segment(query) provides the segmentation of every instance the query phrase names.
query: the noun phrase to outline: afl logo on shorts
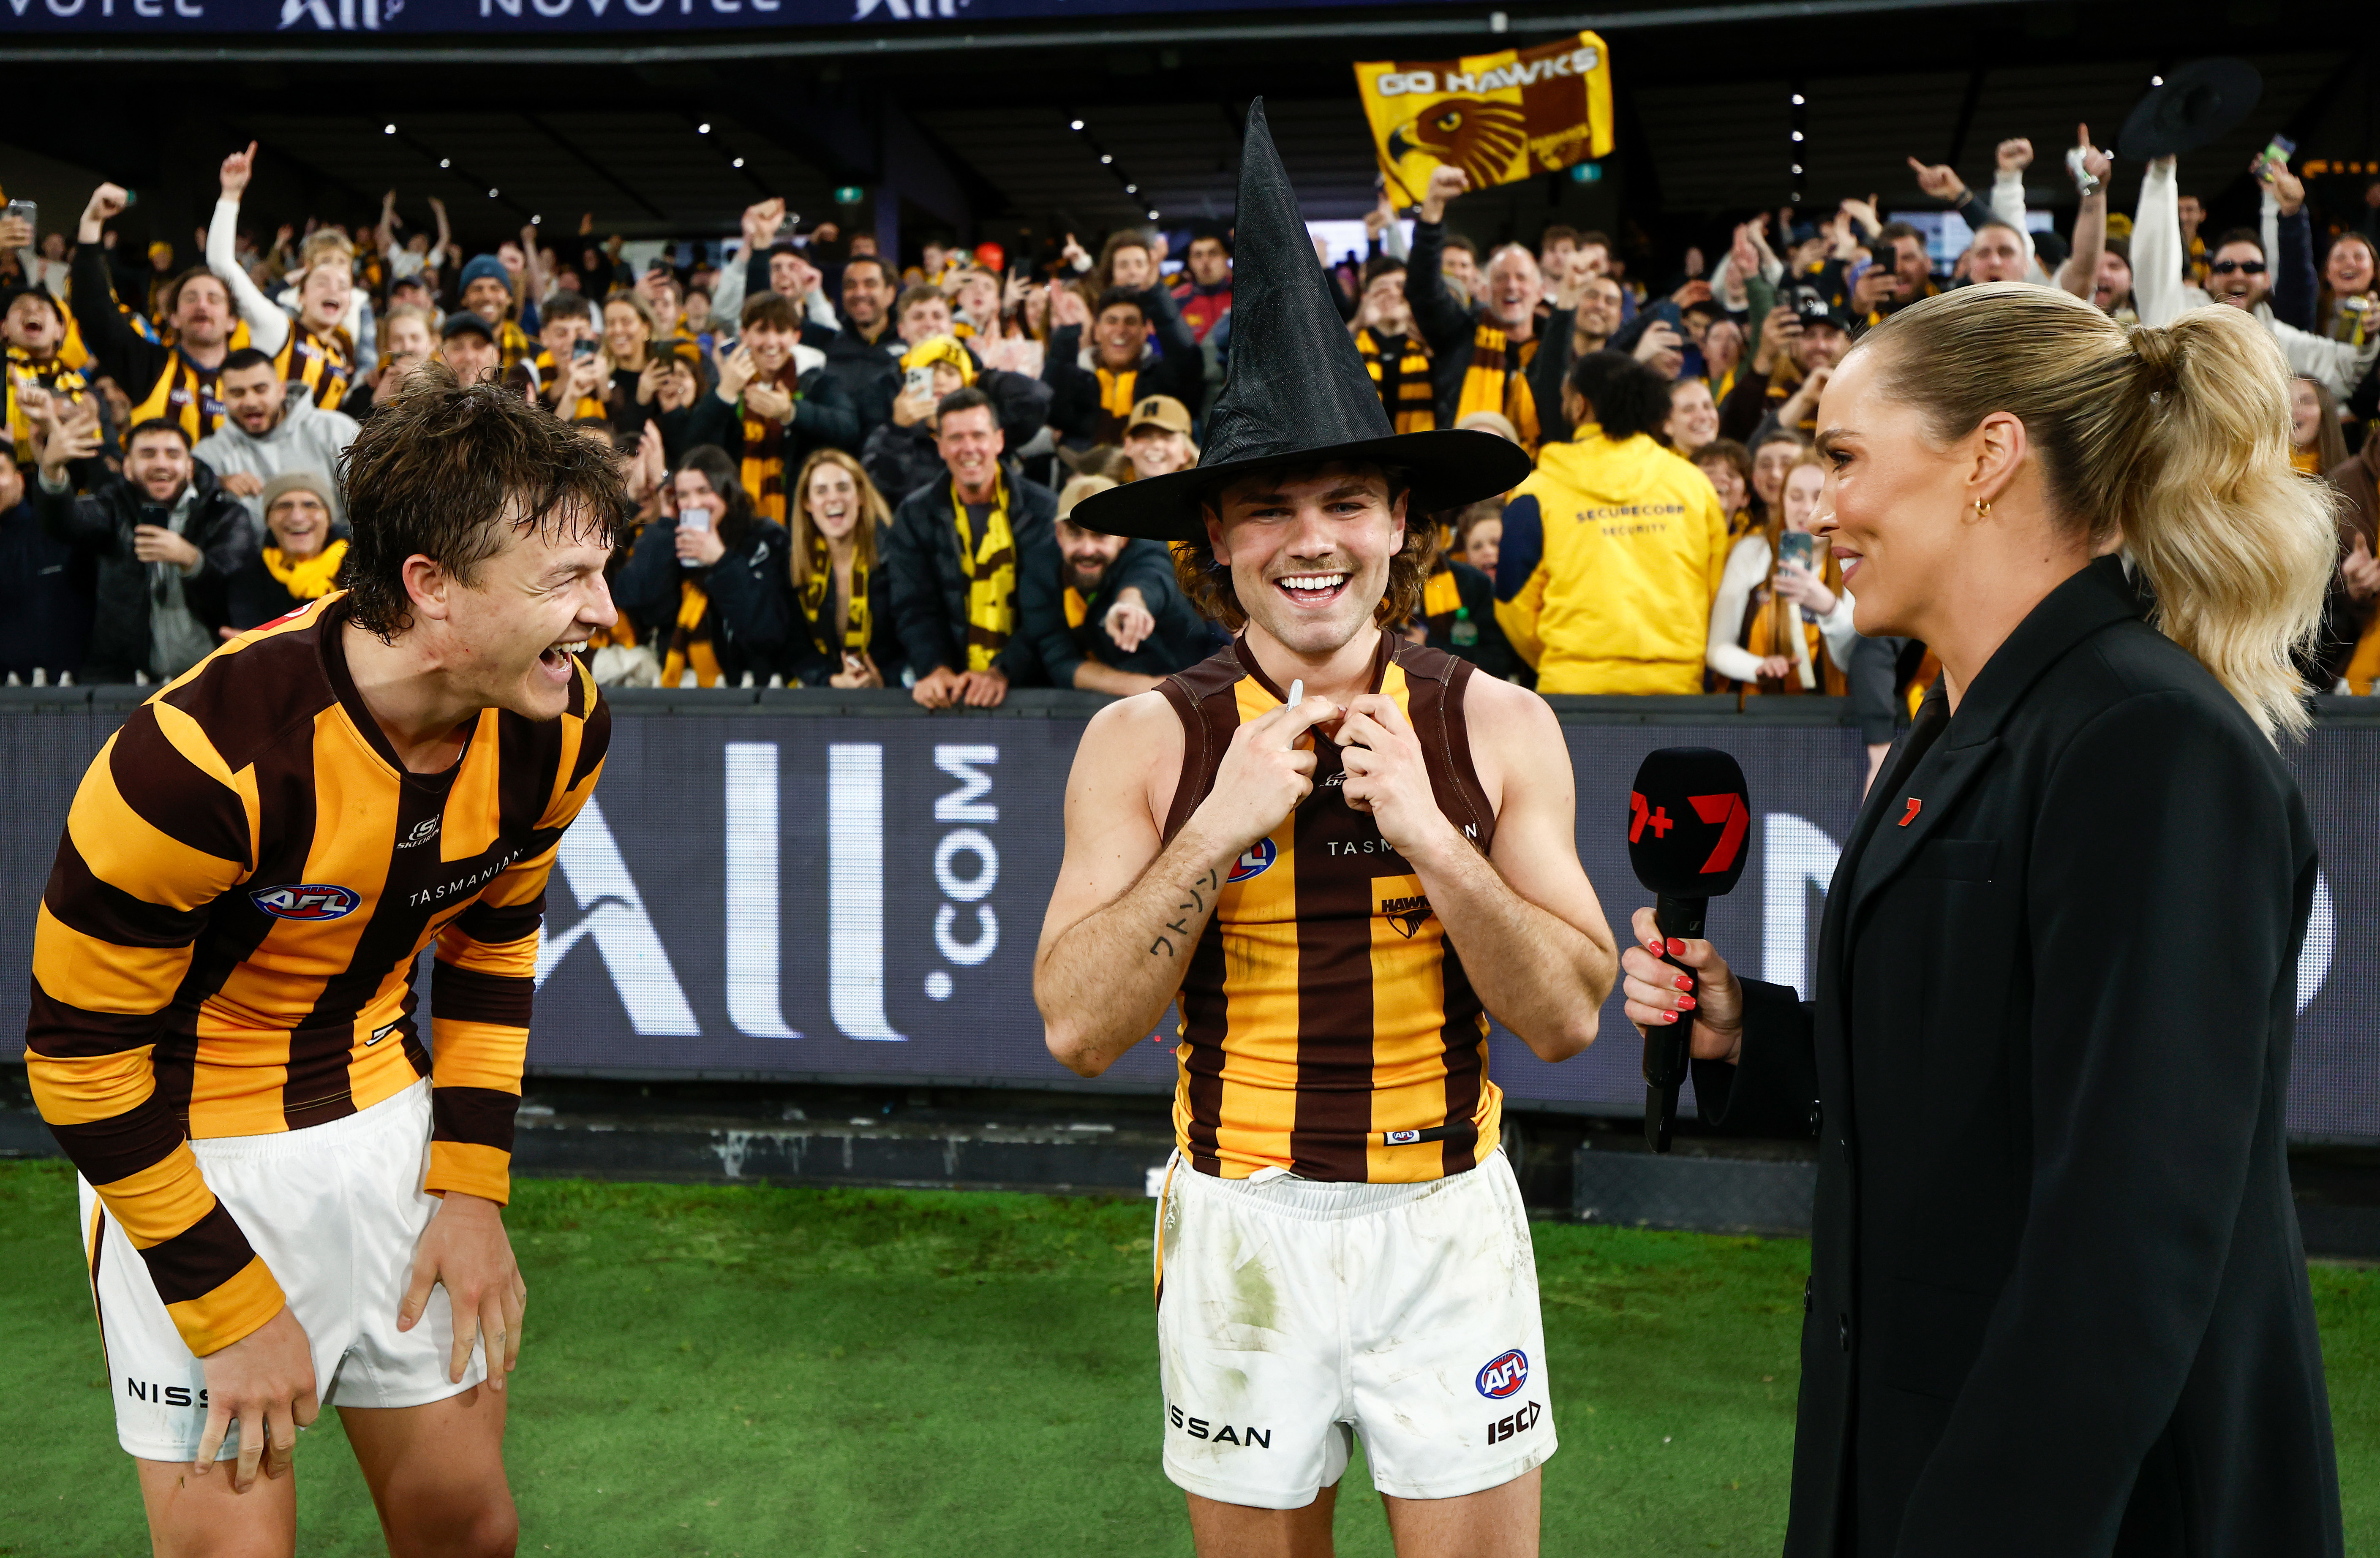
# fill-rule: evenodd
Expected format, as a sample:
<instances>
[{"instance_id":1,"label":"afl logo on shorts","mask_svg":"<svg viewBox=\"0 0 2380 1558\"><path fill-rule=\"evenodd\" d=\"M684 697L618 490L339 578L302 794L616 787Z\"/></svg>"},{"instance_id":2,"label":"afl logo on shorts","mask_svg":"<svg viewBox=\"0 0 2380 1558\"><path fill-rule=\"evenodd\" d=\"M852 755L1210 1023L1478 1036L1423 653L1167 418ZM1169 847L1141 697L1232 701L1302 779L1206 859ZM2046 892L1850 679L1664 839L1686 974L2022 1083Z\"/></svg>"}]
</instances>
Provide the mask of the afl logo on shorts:
<instances>
[{"instance_id":1,"label":"afl logo on shorts","mask_svg":"<svg viewBox=\"0 0 2380 1558\"><path fill-rule=\"evenodd\" d=\"M1261 874L1274 863L1277 853L1276 846L1269 838L1258 840L1237 858L1226 878L1227 885L1241 882Z\"/></svg>"},{"instance_id":2,"label":"afl logo on shorts","mask_svg":"<svg viewBox=\"0 0 2380 1558\"><path fill-rule=\"evenodd\" d=\"M1529 1365L1524 1352L1513 1348L1489 1362L1479 1371L1475 1384L1481 1395L1493 1399L1508 1398L1522 1389L1528 1378Z\"/></svg>"},{"instance_id":3,"label":"afl logo on shorts","mask_svg":"<svg viewBox=\"0 0 2380 1558\"><path fill-rule=\"evenodd\" d=\"M328 921L342 918L355 911L360 903L359 894L342 886L320 884L300 884L253 889L249 894L252 902L260 911L278 918L301 921Z\"/></svg>"}]
</instances>

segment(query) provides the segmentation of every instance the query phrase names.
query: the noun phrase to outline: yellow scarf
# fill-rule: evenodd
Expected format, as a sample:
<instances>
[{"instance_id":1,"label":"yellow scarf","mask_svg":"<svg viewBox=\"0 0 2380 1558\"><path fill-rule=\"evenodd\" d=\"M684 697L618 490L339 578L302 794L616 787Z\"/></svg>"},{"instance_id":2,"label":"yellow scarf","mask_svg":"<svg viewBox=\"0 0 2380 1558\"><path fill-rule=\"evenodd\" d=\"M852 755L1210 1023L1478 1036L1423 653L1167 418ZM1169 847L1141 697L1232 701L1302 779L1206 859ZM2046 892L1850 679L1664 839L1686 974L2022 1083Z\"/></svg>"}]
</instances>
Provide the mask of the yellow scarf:
<instances>
[{"instance_id":1,"label":"yellow scarf","mask_svg":"<svg viewBox=\"0 0 2380 1558\"><path fill-rule=\"evenodd\" d=\"M280 547L263 547L261 557L268 573L292 598L300 601L318 599L333 589L350 542L344 538L334 538L321 552L310 558L289 561Z\"/></svg>"},{"instance_id":2,"label":"yellow scarf","mask_svg":"<svg viewBox=\"0 0 2380 1558\"><path fill-rule=\"evenodd\" d=\"M831 553L825 537L813 531L810 537L808 575L802 588L802 604L806 616L822 631L829 626L830 596L834 581ZM855 556L841 649L847 653L863 655L868 652L871 628L868 595L868 569Z\"/></svg>"},{"instance_id":3,"label":"yellow scarf","mask_svg":"<svg viewBox=\"0 0 2380 1558\"><path fill-rule=\"evenodd\" d=\"M953 482L953 500L962 569L970 582L968 593L966 657L968 671L988 670L1012 634L1014 623L1017 555L1009 516L1010 494L1003 471L1000 477L980 540L974 537L966 504L960 500Z\"/></svg>"},{"instance_id":4,"label":"yellow scarf","mask_svg":"<svg viewBox=\"0 0 2380 1558\"><path fill-rule=\"evenodd\" d=\"M89 381L85 375L67 364L62 352L45 362L36 362L24 348L11 344L6 347L6 368L13 381L30 381L73 405L80 405L89 391ZM7 435L13 441L18 465L28 466L33 463L31 428L20 400L12 391L7 397Z\"/></svg>"},{"instance_id":5,"label":"yellow scarf","mask_svg":"<svg viewBox=\"0 0 2380 1558\"><path fill-rule=\"evenodd\" d=\"M662 670L662 686L674 690L682 685L685 672L690 662L696 673L698 685L710 688L721 684L722 672L714 648L707 635L696 637L709 611L708 593L691 579L682 582L681 604L674 622Z\"/></svg>"},{"instance_id":6,"label":"yellow scarf","mask_svg":"<svg viewBox=\"0 0 2380 1558\"><path fill-rule=\"evenodd\" d=\"M1094 370L1100 388L1098 442L1120 444L1135 402L1135 393L1138 369L1115 370L1100 366Z\"/></svg>"},{"instance_id":7,"label":"yellow scarf","mask_svg":"<svg viewBox=\"0 0 2380 1558\"><path fill-rule=\"evenodd\" d=\"M740 397L736 405L743 430L743 455L739 475L758 515L783 523L787 516L785 440L790 423L759 416L747 410ZM769 384L784 392L797 405L802 398L797 363L790 356L775 374L757 375L754 382Z\"/></svg>"},{"instance_id":8,"label":"yellow scarf","mask_svg":"<svg viewBox=\"0 0 2380 1558\"><path fill-rule=\"evenodd\" d=\"M1541 437L1540 423L1525 374L1539 344L1535 338L1515 346L1502 330L1482 323L1475 325L1473 353L1460 387L1455 423L1476 412L1497 412L1510 419L1524 446L1534 455Z\"/></svg>"}]
</instances>

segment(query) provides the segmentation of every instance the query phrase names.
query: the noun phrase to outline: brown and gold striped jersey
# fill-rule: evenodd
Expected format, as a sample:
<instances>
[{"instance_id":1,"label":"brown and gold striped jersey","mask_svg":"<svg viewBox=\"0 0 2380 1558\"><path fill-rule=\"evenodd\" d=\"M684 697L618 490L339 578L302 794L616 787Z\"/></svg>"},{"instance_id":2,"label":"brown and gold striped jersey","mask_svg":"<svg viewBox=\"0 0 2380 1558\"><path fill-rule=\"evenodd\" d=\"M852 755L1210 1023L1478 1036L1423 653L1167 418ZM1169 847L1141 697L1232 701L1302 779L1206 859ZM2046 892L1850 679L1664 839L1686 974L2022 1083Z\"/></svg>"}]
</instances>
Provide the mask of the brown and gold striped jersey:
<instances>
[{"instance_id":1,"label":"brown and gold striped jersey","mask_svg":"<svg viewBox=\"0 0 2380 1558\"><path fill-rule=\"evenodd\" d=\"M355 353L344 329L335 329L327 336L315 332L302 322L294 320L290 324L287 337L273 361L276 373L285 383L304 383L318 406L337 411L356 374Z\"/></svg>"},{"instance_id":2,"label":"brown and gold striped jersey","mask_svg":"<svg viewBox=\"0 0 2380 1558\"><path fill-rule=\"evenodd\" d=\"M407 772L355 691L342 646L343 594L335 594L227 645L138 708L95 758L76 795L37 919L27 1059L34 1098L60 1144L134 1241L191 1350L203 1356L251 1332L282 1305L281 1288L201 1177L187 1141L301 1129L366 1109L430 1076L434 1123L426 1188L508 1199L508 1161L527 1039L545 883L562 834L593 791L609 737L609 715L582 665L565 717L549 724L484 710L455 767L436 776ZM413 1020L415 959L433 944L431 1061Z\"/></svg>"},{"instance_id":3,"label":"brown and gold striped jersey","mask_svg":"<svg viewBox=\"0 0 2380 1558\"><path fill-rule=\"evenodd\" d=\"M1497 1147L1501 1093L1487 1078L1488 1020L1411 865L1389 847L1371 818L1345 804L1340 749L1317 732L1315 790L1291 815L1236 861L1189 960L1177 1002L1182 1021L1174 1119L1179 1149L1197 1170L1232 1179L1272 1166L1321 1181L1415 1182L1467 1171ZM1472 761L1463 705L1469 663L1382 634L1371 689L1393 699L1417 731L1439 808L1483 853L1491 846L1496 819ZM1235 727L1281 705L1285 696L1248 655L1243 641L1160 685L1184 725L1184 766L1164 832L1169 842L1211 790Z\"/></svg>"}]
</instances>

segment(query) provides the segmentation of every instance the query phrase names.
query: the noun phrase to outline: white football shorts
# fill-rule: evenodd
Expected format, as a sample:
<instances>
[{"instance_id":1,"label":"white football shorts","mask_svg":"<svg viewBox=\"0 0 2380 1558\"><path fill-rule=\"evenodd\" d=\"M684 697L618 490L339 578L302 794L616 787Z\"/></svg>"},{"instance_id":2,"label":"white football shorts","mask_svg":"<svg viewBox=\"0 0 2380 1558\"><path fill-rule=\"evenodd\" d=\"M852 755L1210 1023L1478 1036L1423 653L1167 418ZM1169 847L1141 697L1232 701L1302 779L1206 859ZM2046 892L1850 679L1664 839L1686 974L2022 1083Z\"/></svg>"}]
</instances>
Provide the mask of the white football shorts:
<instances>
[{"instance_id":1,"label":"white football shorts","mask_svg":"<svg viewBox=\"0 0 2380 1558\"><path fill-rule=\"evenodd\" d=\"M1502 1152L1470 1172L1420 1184L1325 1183L1281 1176L1233 1181L1199 1174L1176 1154L1158 1212L1159 1322L1167 1476L1181 1488L1216 1501L1263 1508L1303 1508L1346 1470L1354 1434L1361 1435L1375 1488L1393 1497L1440 1500L1495 1488L1544 1463L1555 1451L1536 1278L1524 1205Z\"/></svg>"},{"instance_id":2,"label":"white football shorts","mask_svg":"<svg viewBox=\"0 0 2380 1558\"><path fill-rule=\"evenodd\" d=\"M434 1287L420 1321L407 1333L396 1325L417 1241L440 1202L423 1190L431 1126L430 1083L426 1081L347 1117L287 1132L192 1141L202 1178L234 1217L279 1285L310 1342L321 1407L405 1407L456 1396L485 1377L485 1348L476 1342L461 1384L448 1379L454 1327L445 1288ZM176 1330L139 1252L86 1182L79 1180L82 1246L91 1278L122 1449L139 1458L170 1463L195 1459L208 1417L203 1367ZM218 1459L237 1457L236 1424L225 1438Z\"/></svg>"}]
</instances>

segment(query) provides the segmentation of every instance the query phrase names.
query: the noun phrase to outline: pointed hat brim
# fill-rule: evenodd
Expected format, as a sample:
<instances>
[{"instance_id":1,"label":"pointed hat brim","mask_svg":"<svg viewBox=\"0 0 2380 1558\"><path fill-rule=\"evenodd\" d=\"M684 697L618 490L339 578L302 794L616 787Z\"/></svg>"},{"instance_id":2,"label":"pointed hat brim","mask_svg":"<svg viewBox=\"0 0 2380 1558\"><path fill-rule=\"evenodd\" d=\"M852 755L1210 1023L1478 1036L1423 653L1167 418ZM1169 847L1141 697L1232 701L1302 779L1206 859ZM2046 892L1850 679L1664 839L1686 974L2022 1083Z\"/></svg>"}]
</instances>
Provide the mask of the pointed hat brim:
<instances>
[{"instance_id":1,"label":"pointed hat brim","mask_svg":"<svg viewBox=\"0 0 2380 1558\"><path fill-rule=\"evenodd\" d=\"M1243 477L1274 469L1334 463L1370 464L1402 469L1409 483L1408 521L1415 524L1426 514L1454 509L1509 491L1530 475L1534 465L1524 450L1492 432L1470 429L1413 432L1196 467L1110 489L1081 500L1070 514L1070 524L1098 532L1168 541L1202 541L1207 538L1202 508L1224 488Z\"/></svg>"}]
</instances>

